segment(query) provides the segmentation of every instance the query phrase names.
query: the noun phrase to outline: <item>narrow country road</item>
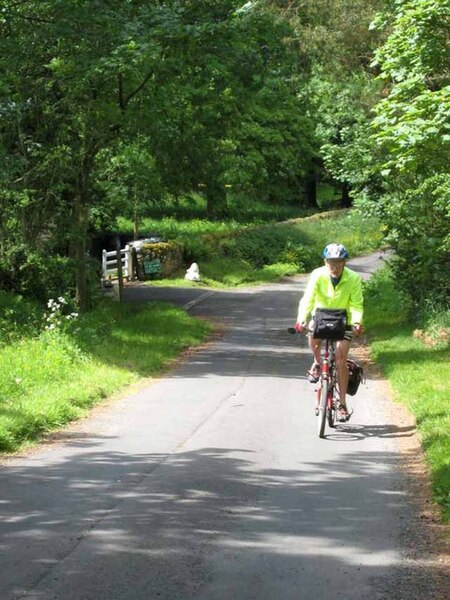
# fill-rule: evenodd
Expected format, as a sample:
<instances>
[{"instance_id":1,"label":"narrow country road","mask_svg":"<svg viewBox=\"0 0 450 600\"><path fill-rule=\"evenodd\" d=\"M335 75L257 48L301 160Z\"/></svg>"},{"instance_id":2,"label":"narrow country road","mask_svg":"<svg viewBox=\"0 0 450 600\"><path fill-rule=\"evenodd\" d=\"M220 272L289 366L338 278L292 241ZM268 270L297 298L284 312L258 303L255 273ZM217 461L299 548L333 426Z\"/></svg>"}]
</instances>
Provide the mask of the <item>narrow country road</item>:
<instances>
[{"instance_id":1,"label":"narrow country road","mask_svg":"<svg viewBox=\"0 0 450 600\"><path fill-rule=\"evenodd\" d=\"M305 340L285 333L293 322L305 279L299 279L265 287L213 293L195 289L129 288L127 300L168 299L189 309L190 313L216 319L226 326L224 335L195 352L161 380L127 397L95 410L90 418L70 428L62 439L5 462L0 471L0 513L1 519L0 600L219 600L410 599L412 589L423 598L433 598L427 578L405 560L403 544L410 499L401 486L395 437L409 434L388 423L384 414L385 392L377 380L368 380L353 401L354 417L321 440L317 437L311 384L303 376L310 361ZM366 275L380 262L377 256L354 260L354 266Z\"/></svg>"}]
</instances>

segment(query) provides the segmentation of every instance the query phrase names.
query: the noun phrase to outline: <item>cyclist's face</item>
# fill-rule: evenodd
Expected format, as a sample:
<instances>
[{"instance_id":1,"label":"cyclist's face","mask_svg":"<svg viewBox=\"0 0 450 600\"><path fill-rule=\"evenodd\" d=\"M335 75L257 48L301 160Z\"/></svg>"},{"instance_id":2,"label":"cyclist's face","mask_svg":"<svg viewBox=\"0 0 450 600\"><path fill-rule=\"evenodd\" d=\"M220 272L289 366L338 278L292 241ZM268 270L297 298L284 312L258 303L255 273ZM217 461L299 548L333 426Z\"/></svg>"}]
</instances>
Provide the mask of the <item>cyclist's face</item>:
<instances>
[{"instance_id":1,"label":"cyclist's face","mask_svg":"<svg viewBox=\"0 0 450 600\"><path fill-rule=\"evenodd\" d=\"M325 263L328 268L329 272L332 277L339 277L342 273L345 263L345 259L328 259L324 261L326 262Z\"/></svg>"}]
</instances>

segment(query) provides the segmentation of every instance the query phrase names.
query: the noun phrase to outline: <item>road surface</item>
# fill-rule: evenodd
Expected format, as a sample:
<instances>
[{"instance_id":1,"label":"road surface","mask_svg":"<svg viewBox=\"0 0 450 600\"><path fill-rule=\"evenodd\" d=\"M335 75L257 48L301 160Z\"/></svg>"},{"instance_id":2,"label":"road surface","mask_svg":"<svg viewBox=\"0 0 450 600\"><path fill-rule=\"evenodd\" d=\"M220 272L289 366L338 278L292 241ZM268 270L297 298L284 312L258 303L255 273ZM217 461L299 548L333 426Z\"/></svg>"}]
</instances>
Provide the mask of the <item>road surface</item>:
<instances>
[{"instance_id":1,"label":"road surface","mask_svg":"<svg viewBox=\"0 0 450 600\"><path fill-rule=\"evenodd\" d=\"M434 598L421 569L413 570L404 557L403 540L411 502L402 486L395 437L407 434L384 420L385 391L376 380L368 380L353 402L354 417L321 440L317 437L311 386L303 375L311 362L304 339L284 333L293 322L305 279L300 279L258 288L213 293L196 289L135 288L127 291L128 301L165 298L188 308L191 313L217 319L227 327L223 336L195 352L169 374L148 387L93 412L90 418L70 428L63 439L8 461L0 470L1 518L0 599L38 600L229 600L394 599L411 598L411 587L423 598ZM376 266L378 257L356 260L354 264L365 275Z\"/></svg>"}]
</instances>

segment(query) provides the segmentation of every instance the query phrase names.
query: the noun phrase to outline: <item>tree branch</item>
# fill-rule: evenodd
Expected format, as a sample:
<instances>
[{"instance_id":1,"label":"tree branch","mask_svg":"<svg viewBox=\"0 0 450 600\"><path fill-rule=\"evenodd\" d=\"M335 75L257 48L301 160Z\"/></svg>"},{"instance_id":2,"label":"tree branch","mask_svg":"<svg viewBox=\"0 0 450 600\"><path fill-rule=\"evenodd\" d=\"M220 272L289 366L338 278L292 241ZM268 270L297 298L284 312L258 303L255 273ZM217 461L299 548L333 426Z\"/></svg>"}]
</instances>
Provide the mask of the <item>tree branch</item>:
<instances>
[{"instance_id":1,"label":"tree branch","mask_svg":"<svg viewBox=\"0 0 450 600\"><path fill-rule=\"evenodd\" d=\"M128 95L124 100L124 109L125 109L131 99L136 95L142 90L153 75L153 71L146 76L138 87L129 94Z\"/></svg>"},{"instance_id":2,"label":"tree branch","mask_svg":"<svg viewBox=\"0 0 450 600\"><path fill-rule=\"evenodd\" d=\"M119 105L121 110L124 111L126 107L125 103L123 87L123 74L119 72L118 77L118 95Z\"/></svg>"}]
</instances>

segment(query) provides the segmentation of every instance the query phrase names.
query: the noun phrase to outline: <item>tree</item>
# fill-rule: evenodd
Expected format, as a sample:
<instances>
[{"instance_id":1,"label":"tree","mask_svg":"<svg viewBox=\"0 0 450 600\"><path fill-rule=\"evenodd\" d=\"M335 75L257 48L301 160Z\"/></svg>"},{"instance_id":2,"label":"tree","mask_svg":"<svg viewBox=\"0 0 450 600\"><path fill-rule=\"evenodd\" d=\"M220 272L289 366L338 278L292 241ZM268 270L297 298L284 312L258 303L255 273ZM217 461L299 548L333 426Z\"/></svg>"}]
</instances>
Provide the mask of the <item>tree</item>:
<instances>
[{"instance_id":1,"label":"tree","mask_svg":"<svg viewBox=\"0 0 450 600\"><path fill-rule=\"evenodd\" d=\"M90 209L94 198L92 180L97 154L103 149L113 144L121 131L126 131L137 117L134 104L144 89L152 85L154 74L163 59L164 51L153 32L156 23L170 22L171 7L160 6L158 2L144 4L136 0L103 2L82 0L70 4L62 0L9 2L1 14L1 106L8 109L9 120L2 126L7 152L7 164L3 171L8 181L2 194L3 202L11 206L11 199L21 198L25 213L31 216L21 228L25 244L39 250L46 240L57 236L68 245L76 268L76 298L82 310L86 304L87 233Z\"/></svg>"},{"instance_id":2,"label":"tree","mask_svg":"<svg viewBox=\"0 0 450 600\"><path fill-rule=\"evenodd\" d=\"M107 176L126 192L121 212L129 212L129 205L143 206L144 184L156 188L159 180L164 190L175 195L203 187L211 212L221 213L226 205L226 185L240 185L238 167L247 169L243 189L262 188L262 172L273 187L283 185L292 197L310 157L309 134L295 88L289 81L295 76L295 61L286 41L290 34L285 22L257 4L233 0L145 2L138 0L79 0L69 3L64 0L10 0L0 15L0 109L6 118L1 122L2 150L5 159L0 174L3 183L0 198L7 219L2 223L1 238L4 273L10 272L13 264L19 264L15 287L24 290L23 275L33 255L38 273L49 253L67 256L65 272L75 266L75 296L82 309L86 304L87 235L90 223L102 221L99 213L104 212L105 157L116 163ZM55 282L61 267L57 262L52 277ZM41 296L46 295L45 277L41 279ZM269 104L280 106L272 115Z\"/></svg>"},{"instance_id":3,"label":"tree","mask_svg":"<svg viewBox=\"0 0 450 600\"><path fill-rule=\"evenodd\" d=\"M361 195L366 205L378 212L386 226L389 240L396 252L395 272L400 286L408 293L414 307L424 310L448 307L448 282L450 274L448 258L450 231L450 176L448 172L448 158L450 154L450 2L446 0L407 0L391 2L391 9L379 16L374 26L388 29L390 33L385 42L376 53L376 63L386 90L386 96L376 105L372 133L370 176L379 180L377 195L373 194L370 188L362 189Z\"/></svg>"},{"instance_id":4,"label":"tree","mask_svg":"<svg viewBox=\"0 0 450 600\"><path fill-rule=\"evenodd\" d=\"M226 209L226 190L230 188L254 197L267 188L267 184L291 188L290 196L299 195L300 180L311 157L310 131L293 81L297 76L297 62L293 46L288 42L292 31L286 22L256 3L249 3L239 9L241 3L201 2L192 0L184 4L179 14L181 21L176 45L168 40L166 47L171 47L164 62L171 79L156 92L157 117L151 126L152 149L165 186L172 190L191 188L204 190L210 214L222 214Z\"/></svg>"},{"instance_id":5,"label":"tree","mask_svg":"<svg viewBox=\"0 0 450 600\"><path fill-rule=\"evenodd\" d=\"M106 194L108 202L112 205L108 215L110 224L114 221L113 215L118 215L131 218L133 222L133 234L135 240L139 238L141 222L149 207L158 203L162 195L162 188L159 174L156 168L156 161L149 151L150 143L144 136L135 136L131 140L119 142L116 148L106 149L100 152L97 161L98 165L97 178L99 184Z\"/></svg>"},{"instance_id":6,"label":"tree","mask_svg":"<svg viewBox=\"0 0 450 600\"><path fill-rule=\"evenodd\" d=\"M359 162L361 150L365 155L366 131L371 119L371 109L379 98L380 85L375 83L372 65L373 55L382 34L368 27L383 4L382 0L326 0L319 2L312 0L296 0L292 1L274 0L271 4L284 14L294 28L298 47L298 59L304 76L300 80L299 93L307 110L314 132L316 161L310 175L312 191L318 179L324 178L331 181L342 189L342 205L349 205L351 201L350 192L363 176L355 167L355 159Z\"/></svg>"}]
</instances>

